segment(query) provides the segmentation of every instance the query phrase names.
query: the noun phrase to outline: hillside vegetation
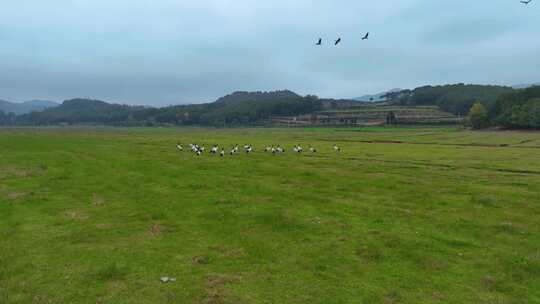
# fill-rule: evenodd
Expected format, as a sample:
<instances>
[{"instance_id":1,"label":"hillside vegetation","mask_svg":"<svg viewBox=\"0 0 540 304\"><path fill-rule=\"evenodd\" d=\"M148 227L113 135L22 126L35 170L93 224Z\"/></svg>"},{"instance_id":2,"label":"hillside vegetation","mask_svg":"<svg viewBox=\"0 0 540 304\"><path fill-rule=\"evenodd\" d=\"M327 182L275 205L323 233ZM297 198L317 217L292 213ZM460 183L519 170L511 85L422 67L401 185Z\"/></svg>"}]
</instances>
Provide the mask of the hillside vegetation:
<instances>
[{"instance_id":1,"label":"hillside vegetation","mask_svg":"<svg viewBox=\"0 0 540 304\"><path fill-rule=\"evenodd\" d=\"M111 104L98 100L76 99L66 101L60 106L40 112L36 112L20 116L16 123L27 125L81 124L105 124L123 126L150 126L158 124L185 125L210 125L214 126L254 124L273 115L295 115L309 113L321 109L322 105L318 99L312 96L302 97L287 91L280 91L273 93L236 93L217 100L213 103L165 107L166 108L149 108L134 106Z\"/></svg>"},{"instance_id":2,"label":"hillside vegetation","mask_svg":"<svg viewBox=\"0 0 540 304\"><path fill-rule=\"evenodd\" d=\"M403 105L437 105L441 110L457 114L466 115L475 102L480 102L489 108L493 107L497 99L502 94L514 91L511 87L476 85L454 84L456 85L432 86L426 86L417 88L413 90L406 90L389 94L391 102Z\"/></svg>"}]
</instances>

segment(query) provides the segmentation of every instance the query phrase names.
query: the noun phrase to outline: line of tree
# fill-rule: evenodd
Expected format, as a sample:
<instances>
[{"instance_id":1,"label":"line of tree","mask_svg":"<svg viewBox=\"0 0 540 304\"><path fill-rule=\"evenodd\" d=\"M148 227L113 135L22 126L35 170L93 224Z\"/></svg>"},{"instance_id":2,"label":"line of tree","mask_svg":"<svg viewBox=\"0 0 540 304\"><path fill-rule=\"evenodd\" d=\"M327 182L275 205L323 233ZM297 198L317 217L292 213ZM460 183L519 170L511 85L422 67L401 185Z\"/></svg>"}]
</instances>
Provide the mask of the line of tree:
<instances>
[{"instance_id":1,"label":"line of tree","mask_svg":"<svg viewBox=\"0 0 540 304\"><path fill-rule=\"evenodd\" d=\"M517 129L540 129L540 86L517 90L510 93L506 93L499 96L493 106L489 109L479 102L473 105L468 115L468 121L473 128L480 129L492 126Z\"/></svg>"},{"instance_id":2,"label":"line of tree","mask_svg":"<svg viewBox=\"0 0 540 304\"><path fill-rule=\"evenodd\" d=\"M540 86L537 86L514 91L513 92L500 95L492 111L492 123L496 125L509 128L530 129L536 129L540 128Z\"/></svg>"}]
</instances>

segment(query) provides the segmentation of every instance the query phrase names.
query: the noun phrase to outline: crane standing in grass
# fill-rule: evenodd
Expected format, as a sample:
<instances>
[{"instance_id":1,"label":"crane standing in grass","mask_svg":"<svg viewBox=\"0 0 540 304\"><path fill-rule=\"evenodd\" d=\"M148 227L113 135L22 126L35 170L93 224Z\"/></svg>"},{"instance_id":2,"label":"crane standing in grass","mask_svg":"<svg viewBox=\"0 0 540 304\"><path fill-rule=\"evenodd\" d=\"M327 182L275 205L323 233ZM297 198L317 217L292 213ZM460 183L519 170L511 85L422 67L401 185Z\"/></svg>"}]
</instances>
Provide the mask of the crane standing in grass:
<instances>
[{"instance_id":1,"label":"crane standing in grass","mask_svg":"<svg viewBox=\"0 0 540 304\"><path fill-rule=\"evenodd\" d=\"M280 145L274 146L275 145L270 145L265 147L262 151L271 153L272 155L283 154L286 152L285 148ZM227 153L224 148L216 144L214 144L210 150L210 154L215 155L219 154L223 158ZM195 155L200 156L204 153L206 147L196 144L189 144L191 150ZM235 145L231 147L228 153L231 157L239 152L239 145ZM304 151L303 147L298 144L295 144L292 149L297 154L302 154ZM249 154L254 152L253 146L250 144L242 146L246 154ZM332 147L333 150L338 153L342 152L342 148L335 144ZM308 150L312 153L317 153L318 150L314 146L309 146ZM183 146L179 143L175 146L179 151L183 151Z\"/></svg>"}]
</instances>

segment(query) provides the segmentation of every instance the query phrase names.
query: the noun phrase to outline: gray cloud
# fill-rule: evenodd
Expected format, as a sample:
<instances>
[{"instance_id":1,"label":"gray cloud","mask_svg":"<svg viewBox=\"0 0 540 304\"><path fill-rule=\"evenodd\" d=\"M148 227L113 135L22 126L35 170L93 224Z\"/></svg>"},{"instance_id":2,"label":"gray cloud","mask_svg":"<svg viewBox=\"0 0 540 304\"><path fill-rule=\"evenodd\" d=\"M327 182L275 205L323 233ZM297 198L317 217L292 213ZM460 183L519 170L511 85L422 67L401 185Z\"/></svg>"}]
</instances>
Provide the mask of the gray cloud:
<instances>
[{"instance_id":1,"label":"gray cloud","mask_svg":"<svg viewBox=\"0 0 540 304\"><path fill-rule=\"evenodd\" d=\"M521 6L518 1L494 1L490 4L460 0L448 1L410 0L375 2L345 0L328 1L290 0L261 1L251 0L164 0L158 1L130 0L57 0L53 1L19 0L3 5L0 21L0 98L18 100L45 98L60 100L72 97L86 96L127 103L163 105L174 103L211 101L234 90L268 90L289 88L303 94L315 94L325 97L350 97L397 87L413 87L418 85L463 82L508 84L538 81L540 77L539 41L540 5ZM337 36L343 37L343 44L336 48L330 45ZM313 45L317 37L323 37L326 44L318 48ZM370 41L361 41L360 37L366 31L372 32Z\"/></svg>"}]
</instances>

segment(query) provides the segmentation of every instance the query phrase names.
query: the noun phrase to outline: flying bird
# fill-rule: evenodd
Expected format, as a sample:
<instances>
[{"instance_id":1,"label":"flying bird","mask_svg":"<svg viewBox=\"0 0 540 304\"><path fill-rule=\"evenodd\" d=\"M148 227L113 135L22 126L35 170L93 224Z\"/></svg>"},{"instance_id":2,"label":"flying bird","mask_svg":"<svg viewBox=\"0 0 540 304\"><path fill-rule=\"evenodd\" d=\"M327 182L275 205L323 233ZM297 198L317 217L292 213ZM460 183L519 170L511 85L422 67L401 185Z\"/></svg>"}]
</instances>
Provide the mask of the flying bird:
<instances>
[{"instance_id":1,"label":"flying bird","mask_svg":"<svg viewBox=\"0 0 540 304\"><path fill-rule=\"evenodd\" d=\"M335 41L335 45L337 45L341 42L341 38L339 38Z\"/></svg>"},{"instance_id":2,"label":"flying bird","mask_svg":"<svg viewBox=\"0 0 540 304\"><path fill-rule=\"evenodd\" d=\"M362 39L363 40L367 40L369 37L369 33L368 31ZM528 0L531 1L533 0Z\"/></svg>"},{"instance_id":3,"label":"flying bird","mask_svg":"<svg viewBox=\"0 0 540 304\"><path fill-rule=\"evenodd\" d=\"M529 1L520 1L521 3L527 5L531 2L533 1L531 0L527 0Z\"/></svg>"},{"instance_id":4,"label":"flying bird","mask_svg":"<svg viewBox=\"0 0 540 304\"><path fill-rule=\"evenodd\" d=\"M318 43L317 41L316 45L322 45L322 38L319 38Z\"/></svg>"}]
</instances>

